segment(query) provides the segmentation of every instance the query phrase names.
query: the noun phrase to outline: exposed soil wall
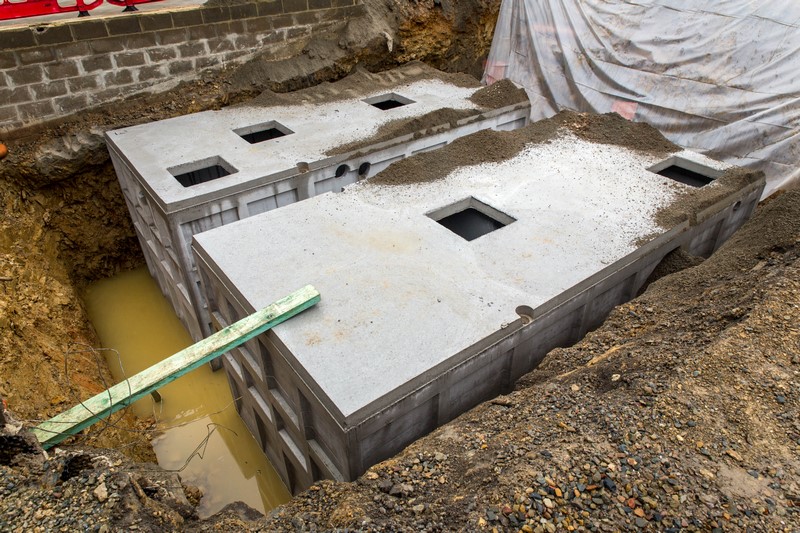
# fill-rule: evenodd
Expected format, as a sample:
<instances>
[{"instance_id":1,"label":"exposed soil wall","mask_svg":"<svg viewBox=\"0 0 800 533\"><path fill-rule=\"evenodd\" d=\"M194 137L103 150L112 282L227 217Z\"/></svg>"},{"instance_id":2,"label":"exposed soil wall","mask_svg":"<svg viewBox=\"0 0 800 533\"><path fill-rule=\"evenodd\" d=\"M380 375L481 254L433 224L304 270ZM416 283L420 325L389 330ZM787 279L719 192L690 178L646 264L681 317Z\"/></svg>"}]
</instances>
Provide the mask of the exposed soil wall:
<instances>
[{"instance_id":1,"label":"exposed soil wall","mask_svg":"<svg viewBox=\"0 0 800 533\"><path fill-rule=\"evenodd\" d=\"M453 73L471 64L474 75L487 54L500 0L452 2L381 0L365 3L365 14L330 27L329 31L297 36L283 47L269 47L248 64L202 75L165 94L134 98L33 127L15 130L2 140L8 145L9 155L0 164L0 394L19 415L30 422L53 415L100 390L110 376L91 353L72 354L71 343L93 346L99 345L84 311L79 292L86 283L138 265L143 261L102 136L105 130L233 104L257 95L265 89L284 92L343 77L359 65L374 70L389 68L413 59L422 59ZM103 435L115 434L104 445L148 442L137 433L107 431ZM136 425L132 418L119 424ZM136 453L146 453L146 445Z\"/></svg>"}]
</instances>

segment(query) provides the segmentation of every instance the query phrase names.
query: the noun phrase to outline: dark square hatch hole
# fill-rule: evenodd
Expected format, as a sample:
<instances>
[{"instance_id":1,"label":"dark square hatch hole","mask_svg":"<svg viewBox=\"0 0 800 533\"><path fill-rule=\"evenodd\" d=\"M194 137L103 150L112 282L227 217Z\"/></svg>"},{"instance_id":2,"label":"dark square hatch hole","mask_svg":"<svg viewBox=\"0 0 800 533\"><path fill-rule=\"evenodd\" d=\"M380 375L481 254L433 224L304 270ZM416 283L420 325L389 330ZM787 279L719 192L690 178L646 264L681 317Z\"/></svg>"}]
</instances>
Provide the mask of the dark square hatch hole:
<instances>
[{"instance_id":1,"label":"dark square hatch hole","mask_svg":"<svg viewBox=\"0 0 800 533\"><path fill-rule=\"evenodd\" d=\"M428 216L449 230L468 241L471 241L501 228L515 221L514 218L474 198L471 197L428 214Z\"/></svg>"},{"instance_id":2,"label":"dark square hatch hole","mask_svg":"<svg viewBox=\"0 0 800 533\"><path fill-rule=\"evenodd\" d=\"M364 102L384 111L393 109L414 103L414 101L404 97L395 93L390 93L386 94L365 99Z\"/></svg>"},{"instance_id":3,"label":"dark square hatch hole","mask_svg":"<svg viewBox=\"0 0 800 533\"><path fill-rule=\"evenodd\" d=\"M189 187L224 177L237 172L237 170L219 156L216 156L198 161L169 168L168 170L182 186Z\"/></svg>"},{"instance_id":4,"label":"dark square hatch hole","mask_svg":"<svg viewBox=\"0 0 800 533\"><path fill-rule=\"evenodd\" d=\"M254 144L268 141L295 133L281 124L274 121L268 122L246 127L232 130L238 135L249 143Z\"/></svg>"},{"instance_id":5,"label":"dark square hatch hole","mask_svg":"<svg viewBox=\"0 0 800 533\"><path fill-rule=\"evenodd\" d=\"M682 167L677 165L671 165L657 172L660 175L693 187L702 187L712 182L714 178L705 175Z\"/></svg>"}]
</instances>

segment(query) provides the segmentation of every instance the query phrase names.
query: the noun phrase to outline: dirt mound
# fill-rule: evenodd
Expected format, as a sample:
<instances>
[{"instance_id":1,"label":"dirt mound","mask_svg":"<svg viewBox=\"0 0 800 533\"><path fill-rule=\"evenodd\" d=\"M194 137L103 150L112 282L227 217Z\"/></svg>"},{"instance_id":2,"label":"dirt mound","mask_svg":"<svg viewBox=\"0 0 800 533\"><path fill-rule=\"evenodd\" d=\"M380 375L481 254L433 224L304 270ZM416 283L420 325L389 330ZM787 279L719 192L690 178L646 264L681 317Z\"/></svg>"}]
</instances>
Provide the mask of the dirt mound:
<instances>
[{"instance_id":1,"label":"dirt mound","mask_svg":"<svg viewBox=\"0 0 800 533\"><path fill-rule=\"evenodd\" d=\"M484 108L495 109L528 102L528 98L524 89L518 87L511 81L507 79L503 79L495 83L476 92L470 99L474 103Z\"/></svg>"},{"instance_id":2,"label":"dirt mound","mask_svg":"<svg viewBox=\"0 0 800 533\"><path fill-rule=\"evenodd\" d=\"M463 137L436 151L419 154L413 158L406 158L395 163L367 182L376 185L401 185L442 179L459 167L500 162L513 158L527 145L547 142L557 136L560 131L569 131L579 137L592 142L618 145L637 150L666 155L679 149L649 125L629 122L616 114L594 115L563 111L549 119L535 122L524 128L512 131L483 130L467 137Z\"/></svg>"}]
</instances>

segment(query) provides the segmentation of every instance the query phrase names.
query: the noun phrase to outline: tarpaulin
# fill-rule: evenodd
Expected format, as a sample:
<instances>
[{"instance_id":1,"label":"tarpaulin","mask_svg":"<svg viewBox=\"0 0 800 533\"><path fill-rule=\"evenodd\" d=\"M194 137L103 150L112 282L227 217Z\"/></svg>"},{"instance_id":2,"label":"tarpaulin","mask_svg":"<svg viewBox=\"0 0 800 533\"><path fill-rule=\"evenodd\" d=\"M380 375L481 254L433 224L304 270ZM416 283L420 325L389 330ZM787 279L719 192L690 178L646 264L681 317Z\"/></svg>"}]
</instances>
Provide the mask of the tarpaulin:
<instances>
[{"instance_id":1,"label":"tarpaulin","mask_svg":"<svg viewBox=\"0 0 800 533\"><path fill-rule=\"evenodd\" d=\"M532 103L532 120L549 117L562 109L600 113L617 112L628 119L650 123L677 145L735 164L763 170L768 178L765 196L781 185L800 177L800 1L726 0L699 2L686 0L634 1L589 0L503 0L483 80L487 84L506 77L526 88Z\"/></svg>"}]
</instances>

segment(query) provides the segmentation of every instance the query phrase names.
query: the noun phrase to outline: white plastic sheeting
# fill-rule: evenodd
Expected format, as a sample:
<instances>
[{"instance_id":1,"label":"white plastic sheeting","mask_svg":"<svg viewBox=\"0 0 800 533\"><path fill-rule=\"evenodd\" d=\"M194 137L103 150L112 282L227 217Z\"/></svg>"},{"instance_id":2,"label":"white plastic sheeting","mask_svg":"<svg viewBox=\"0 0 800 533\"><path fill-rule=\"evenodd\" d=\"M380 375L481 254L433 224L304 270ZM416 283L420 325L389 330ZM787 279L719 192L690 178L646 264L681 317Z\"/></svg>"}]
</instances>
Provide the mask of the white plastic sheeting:
<instances>
[{"instance_id":1,"label":"white plastic sheeting","mask_svg":"<svg viewBox=\"0 0 800 533\"><path fill-rule=\"evenodd\" d=\"M765 196L783 184L800 177L800 1L726 0L699 3L687 0L633 1L591 0L503 0L483 82L488 84L506 77L526 88L532 103L532 120L546 118L564 108L601 113L614 111L629 119L650 123L677 145L739 165L762 170L768 175Z\"/></svg>"}]
</instances>

